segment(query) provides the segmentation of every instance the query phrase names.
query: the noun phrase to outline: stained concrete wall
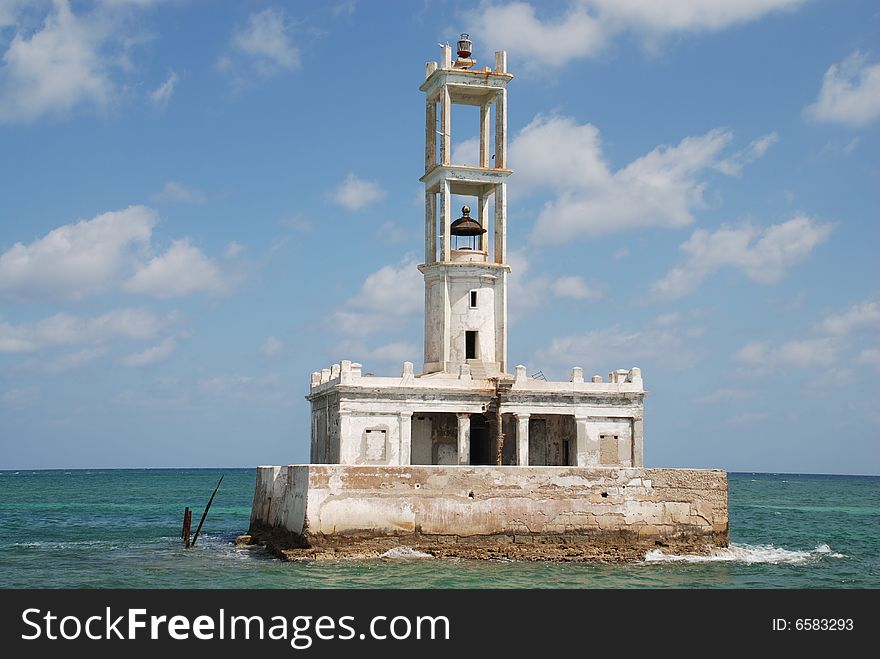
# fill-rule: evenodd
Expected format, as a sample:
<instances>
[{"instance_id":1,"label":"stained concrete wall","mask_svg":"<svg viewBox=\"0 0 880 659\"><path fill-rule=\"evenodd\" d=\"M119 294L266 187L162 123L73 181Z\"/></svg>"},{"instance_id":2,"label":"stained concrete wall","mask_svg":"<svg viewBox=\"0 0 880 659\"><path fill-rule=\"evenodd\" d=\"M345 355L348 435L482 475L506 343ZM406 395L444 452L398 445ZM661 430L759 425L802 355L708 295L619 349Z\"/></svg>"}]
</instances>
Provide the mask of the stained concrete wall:
<instances>
[{"instance_id":1,"label":"stained concrete wall","mask_svg":"<svg viewBox=\"0 0 880 659\"><path fill-rule=\"evenodd\" d=\"M726 472L716 470L631 468L418 466L379 467L335 465L293 465L285 467L258 467L251 521L251 528L286 530L306 545L332 544L335 539L353 538L451 536L505 536L510 534L616 536L645 540L668 537L705 537L726 542L728 525Z\"/></svg>"}]
</instances>

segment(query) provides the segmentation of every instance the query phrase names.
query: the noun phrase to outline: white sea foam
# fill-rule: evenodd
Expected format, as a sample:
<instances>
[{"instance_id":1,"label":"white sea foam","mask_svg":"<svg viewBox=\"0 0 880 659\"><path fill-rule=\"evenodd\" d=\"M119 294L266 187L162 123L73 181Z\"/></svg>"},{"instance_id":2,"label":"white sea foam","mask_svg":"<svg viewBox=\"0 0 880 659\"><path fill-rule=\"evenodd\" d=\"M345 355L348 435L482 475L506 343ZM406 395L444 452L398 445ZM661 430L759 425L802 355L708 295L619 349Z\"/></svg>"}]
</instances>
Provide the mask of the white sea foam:
<instances>
[{"instance_id":1,"label":"white sea foam","mask_svg":"<svg viewBox=\"0 0 880 659\"><path fill-rule=\"evenodd\" d=\"M843 554L833 552L829 546L823 543L811 551L788 550L768 545L731 544L728 548L713 549L708 555L687 555L665 554L660 550L650 550L645 557L645 562L673 562L696 563L723 562L737 562L749 564L765 563L770 564L791 564L795 565L804 564L818 560L824 556L835 558L845 558Z\"/></svg>"},{"instance_id":2,"label":"white sea foam","mask_svg":"<svg viewBox=\"0 0 880 659\"><path fill-rule=\"evenodd\" d=\"M406 546L399 546L391 549L382 554L379 558L394 559L429 559L434 557L431 554L419 551Z\"/></svg>"}]
</instances>

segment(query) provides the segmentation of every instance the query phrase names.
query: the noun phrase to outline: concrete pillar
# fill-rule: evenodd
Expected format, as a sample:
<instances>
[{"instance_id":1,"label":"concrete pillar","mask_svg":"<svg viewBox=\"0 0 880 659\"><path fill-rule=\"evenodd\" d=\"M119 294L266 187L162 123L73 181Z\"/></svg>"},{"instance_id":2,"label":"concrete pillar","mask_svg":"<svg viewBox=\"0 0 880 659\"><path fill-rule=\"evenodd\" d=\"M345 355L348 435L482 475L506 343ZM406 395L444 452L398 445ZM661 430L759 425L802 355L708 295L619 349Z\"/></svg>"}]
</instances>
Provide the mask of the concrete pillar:
<instances>
[{"instance_id":1,"label":"concrete pillar","mask_svg":"<svg viewBox=\"0 0 880 659\"><path fill-rule=\"evenodd\" d=\"M479 222L484 228L488 226L488 210L489 194L478 194L477 211L477 217ZM478 249L483 250L487 249L487 234L481 234L478 238Z\"/></svg>"},{"instance_id":2,"label":"concrete pillar","mask_svg":"<svg viewBox=\"0 0 880 659\"><path fill-rule=\"evenodd\" d=\"M501 89L496 95L495 103L496 107L495 112L495 168L506 168L506 149L507 145L506 141L507 123L507 89Z\"/></svg>"},{"instance_id":3,"label":"concrete pillar","mask_svg":"<svg viewBox=\"0 0 880 659\"><path fill-rule=\"evenodd\" d=\"M425 196L425 264L429 265L436 262L436 254L437 250L436 241L436 229L437 225L436 214L436 194L426 191Z\"/></svg>"},{"instance_id":4,"label":"concrete pillar","mask_svg":"<svg viewBox=\"0 0 880 659\"><path fill-rule=\"evenodd\" d=\"M494 263L506 263L506 214L507 198L506 183L501 183L495 186L495 219L493 235L494 235Z\"/></svg>"},{"instance_id":5,"label":"concrete pillar","mask_svg":"<svg viewBox=\"0 0 880 659\"><path fill-rule=\"evenodd\" d=\"M451 100L448 86L444 85L441 91L440 96L441 115L440 128L441 133L440 138L440 165L449 165L451 154Z\"/></svg>"},{"instance_id":6,"label":"concrete pillar","mask_svg":"<svg viewBox=\"0 0 880 659\"><path fill-rule=\"evenodd\" d=\"M360 448L360 442L352 441L350 427L351 415L351 411L347 410L339 410L339 464L356 464Z\"/></svg>"},{"instance_id":7,"label":"concrete pillar","mask_svg":"<svg viewBox=\"0 0 880 659\"><path fill-rule=\"evenodd\" d=\"M480 135L479 158L479 167L489 167L489 149L491 141L489 136L491 111L488 103L480 105Z\"/></svg>"},{"instance_id":8,"label":"concrete pillar","mask_svg":"<svg viewBox=\"0 0 880 659\"><path fill-rule=\"evenodd\" d=\"M441 235L440 260L448 263L451 259L451 246L452 242L450 232L451 218L452 214L451 203L451 195L449 183L446 179L441 179L440 183L439 200L439 210L441 230Z\"/></svg>"},{"instance_id":9,"label":"concrete pillar","mask_svg":"<svg viewBox=\"0 0 880 659\"><path fill-rule=\"evenodd\" d=\"M458 463L462 465L466 465L470 464L470 413L457 413L458 425Z\"/></svg>"},{"instance_id":10,"label":"concrete pillar","mask_svg":"<svg viewBox=\"0 0 880 659\"><path fill-rule=\"evenodd\" d=\"M590 438L588 431L588 417L584 417L576 416L576 423L577 435L576 444L577 466L599 466L599 449L598 438Z\"/></svg>"},{"instance_id":11,"label":"concrete pillar","mask_svg":"<svg viewBox=\"0 0 880 659\"><path fill-rule=\"evenodd\" d=\"M507 73L507 55L506 51L495 51L495 71L499 73Z\"/></svg>"},{"instance_id":12,"label":"concrete pillar","mask_svg":"<svg viewBox=\"0 0 880 659\"><path fill-rule=\"evenodd\" d=\"M436 165L436 146L437 130L436 115L437 105L436 98L429 98L426 102L426 136L425 159L425 171L426 173Z\"/></svg>"},{"instance_id":13,"label":"concrete pillar","mask_svg":"<svg viewBox=\"0 0 880 659\"><path fill-rule=\"evenodd\" d=\"M403 465L411 465L411 430L412 412L401 412L398 414L399 420L399 440L400 438L398 457L398 464Z\"/></svg>"},{"instance_id":14,"label":"concrete pillar","mask_svg":"<svg viewBox=\"0 0 880 659\"><path fill-rule=\"evenodd\" d=\"M643 418L637 417L632 420L632 467L644 467L644 447L643 443L644 423Z\"/></svg>"},{"instance_id":15,"label":"concrete pillar","mask_svg":"<svg viewBox=\"0 0 880 659\"><path fill-rule=\"evenodd\" d=\"M529 426L530 414L521 413L516 415L517 419L517 464L520 466L529 466Z\"/></svg>"}]
</instances>

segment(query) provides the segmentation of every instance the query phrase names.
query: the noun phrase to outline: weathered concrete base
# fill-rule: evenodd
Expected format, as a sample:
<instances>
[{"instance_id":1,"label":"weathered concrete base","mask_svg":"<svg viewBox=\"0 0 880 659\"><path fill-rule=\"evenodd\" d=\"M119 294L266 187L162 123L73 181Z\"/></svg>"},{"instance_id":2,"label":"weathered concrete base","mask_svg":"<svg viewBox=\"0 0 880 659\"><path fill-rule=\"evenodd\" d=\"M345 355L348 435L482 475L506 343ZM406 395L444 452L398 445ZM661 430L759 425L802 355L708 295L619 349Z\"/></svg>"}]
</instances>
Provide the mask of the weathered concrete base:
<instances>
[{"instance_id":1,"label":"weathered concrete base","mask_svg":"<svg viewBox=\"0 0 880 659\"><path fill-rule=\"evenodd\" d=\"M640 560L648 549L662 546L676 552L701 553L728 543L727 474L716 470L570 467L410 466L289 465L288 467L258 467L249 534L277 554L289 559L376 557L395 546L407 546L438 556L540 560Z\"/></svg>"}]
</instances>

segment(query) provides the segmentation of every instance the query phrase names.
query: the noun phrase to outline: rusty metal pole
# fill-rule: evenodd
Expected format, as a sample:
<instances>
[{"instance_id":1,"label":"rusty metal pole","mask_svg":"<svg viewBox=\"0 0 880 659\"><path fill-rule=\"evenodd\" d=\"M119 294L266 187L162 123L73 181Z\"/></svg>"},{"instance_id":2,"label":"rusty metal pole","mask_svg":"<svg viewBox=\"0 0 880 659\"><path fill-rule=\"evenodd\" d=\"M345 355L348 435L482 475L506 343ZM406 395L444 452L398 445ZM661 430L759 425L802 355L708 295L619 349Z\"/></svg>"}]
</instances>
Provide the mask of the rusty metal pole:
<instances>
[{"instance_id":1,"label":"rusty metal pole","mask_svg":"<svg viewBox=\"0 0 880 659\"><path fill-rule=\"evenodd\" d=\"M183 522L182 535L183 544L185 548L190 548L191 527L192 513L191 508L187 507L185 509Z\"/></svg>"},{"instance_id":2,"label":"rusty metal pole","mask_svg":"<svg viewBox=\"0 0 880 659\"><path fill-rule=\"evenodd\" d=\"M195 546L196 542L201 530L203 524L206 518L213 501L223 479L223 474L220 479L212 494L204 511L192 540L191 547Z\"/></svg>"}]
</instances>

